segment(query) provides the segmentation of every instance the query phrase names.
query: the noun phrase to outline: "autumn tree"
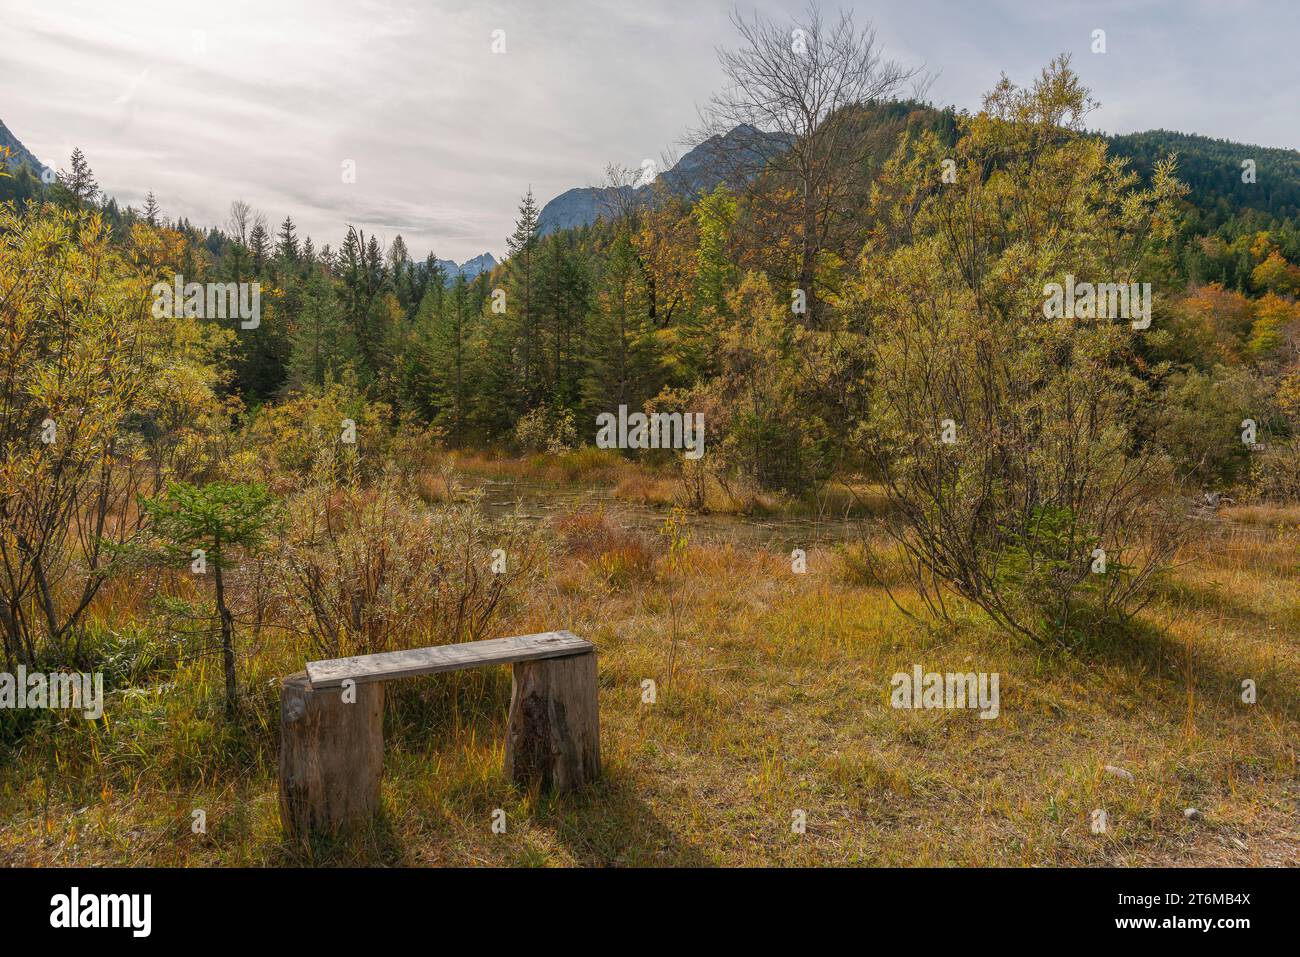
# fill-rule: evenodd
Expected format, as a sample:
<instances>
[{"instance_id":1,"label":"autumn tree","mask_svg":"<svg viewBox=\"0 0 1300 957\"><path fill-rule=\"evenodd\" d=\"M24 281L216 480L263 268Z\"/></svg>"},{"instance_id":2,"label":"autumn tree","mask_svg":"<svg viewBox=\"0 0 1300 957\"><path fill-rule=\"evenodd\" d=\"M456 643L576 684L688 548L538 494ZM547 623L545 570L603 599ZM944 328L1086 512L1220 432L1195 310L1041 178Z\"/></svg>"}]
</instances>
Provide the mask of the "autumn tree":
<instances>
[{"instance_id":1,"label":"autumn tree","mask_svg":"<svg viewBox=\"0 0 1300 957\"><path fill-rule=\"evenodd\" d=\"M1142 445L1135 425L1153 402L1149 384L1133 366L1137 316L1075 314L1049 319L1043 306L1050 284L1071 276L1094 283L1130 284L1147 278L1152 258L1173 229L1173 204L1182 191L1169 162L1160 163L1148 188L1084 126L1091 102L1065 56L1054 61L1029 89L999 82L978 114L963 116L955 149L930 134L905 138L880 182L873 213L883 225L863 252L854 300L858 333L873 367L872 409L855 436L882 481L895 518L889 526L922 597L942 616L953 593L980 605L1000 626L1040 642L1076 640L1084 623L1123 614L1135 605L1178 541L1174 478L1160 449Z\"/></svg>"},{"instance_id":2,"label":"autumn tree","mask_svg":"<svg viewBox=\"0 0 1300 957\"><path fill-rule=\"evenodd\" d=\"M111 521L128 501L137 480L131 469L142 454L139 438L129 426L139 411L136 404L151 382L150 354L162 337L151 320L148 291L154 277L140 257L130 264L112 248L108 228L98 214L53 210L22 216L0 205L0 474L0 629L7 663L32 662L42 647L64 661L75 656L80 621L113 567L114 547L135 533L131 520Z\"/></svg>"}]
</instances>

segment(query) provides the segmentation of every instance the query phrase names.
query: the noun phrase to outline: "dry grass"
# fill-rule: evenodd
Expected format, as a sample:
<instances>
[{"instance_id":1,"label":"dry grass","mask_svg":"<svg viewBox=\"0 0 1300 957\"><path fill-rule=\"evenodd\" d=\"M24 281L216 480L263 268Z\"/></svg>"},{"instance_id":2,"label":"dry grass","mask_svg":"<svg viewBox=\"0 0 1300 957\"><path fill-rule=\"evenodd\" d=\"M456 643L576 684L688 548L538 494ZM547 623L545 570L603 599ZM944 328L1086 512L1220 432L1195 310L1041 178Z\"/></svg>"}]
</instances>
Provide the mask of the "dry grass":
<instances>
[{"instance_id":1,"label":"dry grass","mask_svg":"<svg viewBox=\"0 0 1300 957\"><path fill-rule=\"evenodd\" d=\"M1263 525L1300 530L1300 505L1252 504L1248 505L1228 507L1221 510L1219 516L1230 522L1252 525Z\"/></svg>"},{"instance_id":2,"label":"dry grass","mask_svg":"<svg viewBox=\"0 0 1300 957\"><path fill-rule=\"evenodd\" d=\"M653 567L659 550L644 534L615 525L602 510L592 513L577 513L562 517L553 523L567 555L584 564L591 563L608 584L619 587L644 579Z\"/></svg>"},{"instance_id":3,"label":"dry grass","mask_svg":"<svg viewBox=\"0 0 1300 957\"><path fill-rule=\"evenodd\" d=\"M602 450L588 445L577 449L556 454L542 453L521 457L503 456L481 451L447 452L444 461L463 475L494 479L511 478L558 484L615 484L622 476L640 471L640 467L614 450Z\"/></svg>"},{"instance_id":4,"label":"dry grass","mask_svg":"<svg viewBox=\"0 0 1300 957\"><path fill-rule=\"evenodd\" d=\"M604 780L581 795L544 799L509 786L500 775L509 679L506 669L398 682L390 694L383 819L374 829L307 857L282 843L275 802L276 676L301 668L302 654L285 636L270 637L242 673L250 692L239 724L221 721L218 663L201 657L147 673L110 703L107 725L54 719L11 743L0 771L0 863L240 865L351 863L494 865L1011 865L1298 864L1296 743L1300 738L1300 596L1295 588L1300 534L1290 522L1211 523L1138 621L1125 633L1102 636L1076 656L1038 651L1007 640L974 615L946 628L925 627L907 619L861 571L864 551L810 550L807 575L792 574L787 556L727 546L691 546L686 579L660 574L661 543L590 514L556 522L552 562L536 591L499 628L505 634L566 627L598 643ZM986 671L1001 675L1001 717L986 722L971 711L904 711L889 707L889 677L916 664L928 671ZM668 681L668 597L671 589L683 613L676 679ZM1099 836L1088 828L1093 809L1107 810L1110 829ZM206 809L208 834L190 833L194 808ZM1241 682L1249 677L1259 688L1255 705L1241 702ZM656 704L641 703L644 678L658 681ZM507 811L508 833L491 833L495 808ZM806 812L806 834L791 833L794 810ZM1132 771L1131 781L1104 772L1106 764Z\"/></svg>"}]
</instances>

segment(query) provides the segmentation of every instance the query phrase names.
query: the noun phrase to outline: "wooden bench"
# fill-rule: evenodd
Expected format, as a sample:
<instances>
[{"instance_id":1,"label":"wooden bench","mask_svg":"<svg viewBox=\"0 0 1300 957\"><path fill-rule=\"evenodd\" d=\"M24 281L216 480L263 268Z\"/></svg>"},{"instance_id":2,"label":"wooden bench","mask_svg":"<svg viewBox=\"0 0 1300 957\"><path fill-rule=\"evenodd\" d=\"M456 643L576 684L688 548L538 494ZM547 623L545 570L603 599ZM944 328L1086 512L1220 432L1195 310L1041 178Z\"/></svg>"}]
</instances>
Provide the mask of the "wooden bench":
<instances>
[{"instance_id":1,"label":"wooden bench","mask_svg":"<svg viewBox=\"0 0 1300 957\"><path fill-rule=\"evenodd\" d=\"M600 772L597 671L595 645L566 631L561 631L310 662L303 671L282 680L281 741L279 761L281 817L287 831L302 840L312 833L335 832L355 823L369 821L379 809L383 758L383 721L384 681L499 664L512 664L513 676L505 759L506 777L527 787L540 783L542 790L569 791L597 778Z\"/></svg>"}]
</instances>

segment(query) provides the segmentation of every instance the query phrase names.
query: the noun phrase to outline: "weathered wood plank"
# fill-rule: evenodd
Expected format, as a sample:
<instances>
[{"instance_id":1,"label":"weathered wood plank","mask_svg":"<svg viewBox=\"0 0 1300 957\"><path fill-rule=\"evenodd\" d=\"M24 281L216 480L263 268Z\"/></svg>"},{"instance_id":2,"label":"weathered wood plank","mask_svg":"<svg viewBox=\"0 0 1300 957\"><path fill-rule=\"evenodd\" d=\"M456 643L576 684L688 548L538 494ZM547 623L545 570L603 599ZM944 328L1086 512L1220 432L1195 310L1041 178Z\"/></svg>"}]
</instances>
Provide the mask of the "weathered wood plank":
<instances>
[{"instance_id":1,"label":"weathered wood plank","mask_svg":"<svg viewBox=\"0 0 1300 957\"><path fill-rule=\"evenodd\" d=\"M593 652L594 644L567 631L558 631L535 634L311 662L306 663L306 671L313 688L338 687L347 678L359 683L378 681L499 664L514 663Z\"/></svg>"}]
</instances>

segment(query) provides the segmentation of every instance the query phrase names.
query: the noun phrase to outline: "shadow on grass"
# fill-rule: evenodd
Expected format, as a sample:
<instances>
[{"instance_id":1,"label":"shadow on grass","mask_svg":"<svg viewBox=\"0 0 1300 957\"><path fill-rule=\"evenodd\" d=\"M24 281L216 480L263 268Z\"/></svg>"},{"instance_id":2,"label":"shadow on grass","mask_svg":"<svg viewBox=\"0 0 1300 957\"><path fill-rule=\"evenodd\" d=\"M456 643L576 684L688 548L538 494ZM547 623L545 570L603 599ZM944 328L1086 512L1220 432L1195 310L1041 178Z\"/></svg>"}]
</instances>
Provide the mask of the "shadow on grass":
<instances>
[{"instance_id":1,"label":"shadow on grass","mask_svg":"<svg viewBox=\"0 0 1300 957\"><path fill-rule=\"evenodd\" d=\"M533 816L533 824L551 831L579 866L711 866L715 863L684 841L637 796L633 783L616 771L578 792L542 798ZM267 865L279 867L394 867L423 866L423 862L408 851L409 836L403 836L386 813L379 814L374 822L335 836L314 836L304 845L285 836L270 855Z\"/></svg>"},{"instance_id":2,"label":"shadow on grass","mask_svg":"<svg viewBox=\"0 0 1300 957\"><path fill-rule=\"evenodd\" d=\"M1086 637L1072 648L1073 655L1085 662L1099 662L1123 668L1149 681L1159 682L1172 692L1185 695L1188 681L1188 644L1145 619L1099 623L1086 632ZM1190 678L1197 701L1251 708L1293 719L1300 719L1300 699L1289 693L1278 693L1283 688L1295 688L1296 674L1284 672L1279 659L1267 662L1239 659L1229 662L1221 656L1203 653L1192 640ZM1242 682L1249 677L1260 690L1256 704L1241 703Z\"/></svg>"},{"instance_id":3,"label":"shadow on grass","mask_svg":"<svg viewBox=\"0 0 1300 957\"><path fill-rule=\"evenodd\" d=\"M584 866L651 866L699 867L714 866L713 862L664 823L638 795L635 783L618 768L607 768L601 779L579 792L547 798L539 806L534 816L536 823L553 831L558 841L566 846L577 863Z\"/></svg>"},{"instance_id":4,"label":"shadow on grass","mask_svg":"<svg viewBox=\"0 0 1300 957\"><path fill-rule=\"evenodd\" d=\"M1235 597L1220 585L1179 581L1162 583L1156 590L1157 597L1175 609L1183 609L1216 614L1228 620L1237 620L1263 625L1294 625L1298 622L1295 606L1289 606L1280 613L1271 611Z\"/></svg>"}]
</instances>

